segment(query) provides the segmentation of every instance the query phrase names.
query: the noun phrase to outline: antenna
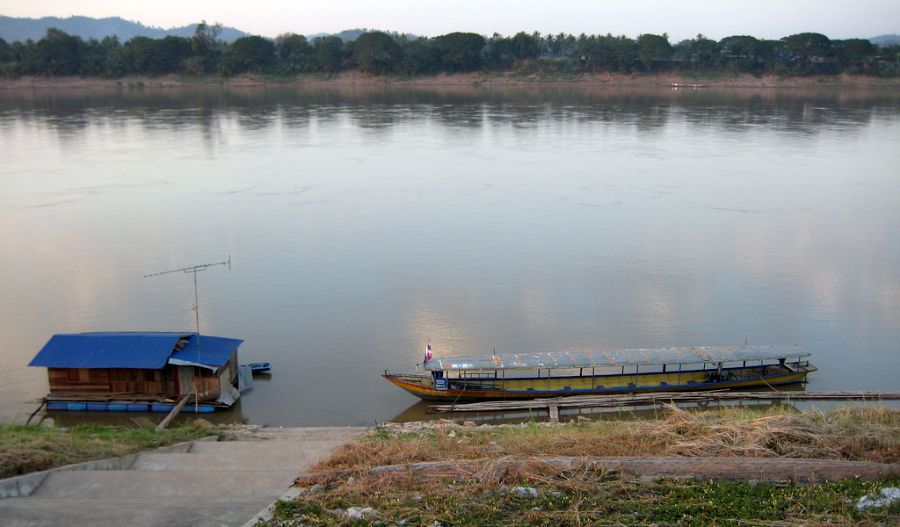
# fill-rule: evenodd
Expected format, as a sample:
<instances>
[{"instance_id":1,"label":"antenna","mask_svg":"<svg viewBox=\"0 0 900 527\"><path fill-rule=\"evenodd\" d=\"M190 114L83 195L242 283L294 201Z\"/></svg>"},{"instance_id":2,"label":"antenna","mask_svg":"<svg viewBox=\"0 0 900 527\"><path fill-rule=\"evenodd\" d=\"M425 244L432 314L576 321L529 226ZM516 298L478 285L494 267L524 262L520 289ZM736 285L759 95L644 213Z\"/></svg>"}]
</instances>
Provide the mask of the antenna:
<instances>
[{"instance_id":1,"label":"antenna","mask_svg":"<svg viewBox=\"0 0 900 527\"><path fill-rule=\"evenodd\" d=\"M229 253L227 261L204 264L182 268L149 274L144 275L144 278L152 277L180 272L187 273L193 273L195 301L194 305L196 328L198 348L200 344L199 304L198 299L198 290L197 273L216 266L227 266L229 271L231 270L231 257Z\"/></svg>"}]
</instances>

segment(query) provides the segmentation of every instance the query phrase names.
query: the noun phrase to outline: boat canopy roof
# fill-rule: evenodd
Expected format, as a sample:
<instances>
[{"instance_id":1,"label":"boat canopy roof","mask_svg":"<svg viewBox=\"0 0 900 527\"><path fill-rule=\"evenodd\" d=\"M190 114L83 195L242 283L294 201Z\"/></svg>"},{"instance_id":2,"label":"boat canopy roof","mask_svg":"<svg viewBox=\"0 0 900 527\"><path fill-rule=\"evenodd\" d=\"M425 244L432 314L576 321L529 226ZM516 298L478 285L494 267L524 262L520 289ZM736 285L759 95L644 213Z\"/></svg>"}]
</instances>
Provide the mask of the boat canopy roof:
<instances>
[{"instance_id":1,"label":"boat canopy roof","mask_svg":"<svg viewBox=\"0 0 900 527\"><path fill-rule=\"evenodd\" d=\"M510 369L567 368L638 365L651 365L766 360L810 356L809 352L797 346L707 346L705 347L679 347L648 349L631 349L607 351L551 352L538 353L498 354L491 356L481 356L434 358L425 362L424 366L426 370L487 370Z\"/></svg>"}]
</instances>

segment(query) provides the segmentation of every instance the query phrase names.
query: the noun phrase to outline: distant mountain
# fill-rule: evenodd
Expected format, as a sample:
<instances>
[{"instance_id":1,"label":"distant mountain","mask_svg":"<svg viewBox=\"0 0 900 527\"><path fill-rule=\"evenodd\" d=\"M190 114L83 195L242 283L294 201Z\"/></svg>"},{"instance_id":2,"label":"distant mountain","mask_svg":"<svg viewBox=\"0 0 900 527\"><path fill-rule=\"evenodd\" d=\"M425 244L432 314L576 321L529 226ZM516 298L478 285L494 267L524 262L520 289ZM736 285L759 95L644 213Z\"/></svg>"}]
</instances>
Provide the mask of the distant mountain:
<instances>
[{"instance_id":1,"label":"distant mountain","mask_svg":"<svg viewBox=\"0 0 900 527\"><path fill-rule=\"evenodd\" d=\"M361 28L363 29L357 28L358 29L345 30L338 33L318 33L305 36L311 43L315 38L330 36L337 36L344 42L350 42L356 39L361 35L372 30Z\"/></svg>"},{"instance_id":2,"label":"distant mountain","mask_svg":"<svg viewBox=\"0 0 900 527\"><path fill-rule=\"evenodd\" d=\"M874 44L881 46L900 45L900 35L894 34L887 35L883 35L871 38L868 40Z\"/></svg>"},{"instance_id":3,"label":"distant mountain","mask_svg":"<svg viewBox=\"0 0 900 527\"><path fill-rule=\"evenodd\" d=\"M308 41L312 42L316 38L328 36L337 36L344 42L350 42L356 40L361 35L368 32L381 31L380 30L361 28L357 28L355 29L345 30L338 33L320 33L305 35ZM401 36L408 40L415 40L418 36L410 34L402 34ZM397 33L390 31L383 31L394 36Z\"/></svg>"},{"instance_id":4,"label":"distant mountain","mask_svg":"<svg viewBox=\"0 0 900 527\"><path fill-rule=\"evenodd\" d=\"M55 28L86 40L91 38L98 39L114 35L124 42L136 36L143 36L153 38L161 38L169 35L187 37L194 35L196 24L167 29L151 27L117 17L97 19L88 17L76 16L66 18L48 17L37 19L0 16L0 37L8 42L31 40L38 40L44 36L48 28ZM223 27L219 38L229 42L249 34L231 27Z\"/></svg>"}]
</instances>

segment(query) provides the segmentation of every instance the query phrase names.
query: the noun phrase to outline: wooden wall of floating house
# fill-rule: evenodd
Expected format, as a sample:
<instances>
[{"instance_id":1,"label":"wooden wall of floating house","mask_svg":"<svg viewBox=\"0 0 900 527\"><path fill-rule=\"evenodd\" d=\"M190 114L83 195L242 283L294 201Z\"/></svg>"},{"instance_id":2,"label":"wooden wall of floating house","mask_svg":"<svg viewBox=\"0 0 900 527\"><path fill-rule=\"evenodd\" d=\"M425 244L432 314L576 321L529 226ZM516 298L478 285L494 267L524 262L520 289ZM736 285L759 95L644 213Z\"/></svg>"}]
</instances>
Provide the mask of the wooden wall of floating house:
<instances>
[{"instance_id":1,"label":"wooden wall of floating house","mask_svg":"<svg viewBox=\"0 0 900 527\"><path fill-rule=\"evenodd\" d=\"M194 371L194 380L196 387L197 385L200 400L215 400L220 395L218 378L217 373L205 368L197 367Z\"/></svg>"},{"instance_id":2,"label":"wooden wall of floating house","mask_svg":"<svg viewBox=\"0 0 900 527\"><path fill-rule=\"evenodd\" d=\"M193 366L173 366L176 368L177 382L177 387L178 395L185 395L193 392L195 387L194 381L195 377L194 373L196 368Z\"/></svg>"},{"instance_id":3,"label":"wooden wall of floating house","mask_svg":"<svg viewBox=\"0 0 900 527\"><path fill-rule=\"evenodd\" d=\"M196 389L199 395L199 399L204 401L209 400L214 400L219 397L220 391L217 373L206 368L193 366L178 366L174 368L173 378L177 375L177 391L179 395L183 395L191 393Z\"/></svg>"},{"instance_id":4,"label":"wooden wall of floating house","mask_svg":"<svg viewBox=\"0 0 900 527\"><path fill-rule=\"evenodd\" d=\"M163 370L137 369L110 369L109 373L111 392L116 393L126 393L151 394L171 396L176 395L174 373L170 367Z\"/></svg>"},{"instance_id":5,"label":"wooden wall of floating house","mask_svg":"<svg viewBox=\"0 0 900 527\"><path fill-rule=\"evenodd\" d=\"M174 377L171 372L164 370L105 368L87 369L48 368L48 377L51 395L102 395L125 394L142 394L171 396L176 395Z\"/></svg>"},{"instance_id":6,"label":"wooden wall of floating house","mask_svg":"<svg viewBox=\"0 0 900 527\"><path fill-rule=\"evenodd\" d=\"M111 391L108 373L108 369L64 368L48 368L48 378L51 395L65 395L88 394L105 395Z\"/></svg>"}]
</instances>

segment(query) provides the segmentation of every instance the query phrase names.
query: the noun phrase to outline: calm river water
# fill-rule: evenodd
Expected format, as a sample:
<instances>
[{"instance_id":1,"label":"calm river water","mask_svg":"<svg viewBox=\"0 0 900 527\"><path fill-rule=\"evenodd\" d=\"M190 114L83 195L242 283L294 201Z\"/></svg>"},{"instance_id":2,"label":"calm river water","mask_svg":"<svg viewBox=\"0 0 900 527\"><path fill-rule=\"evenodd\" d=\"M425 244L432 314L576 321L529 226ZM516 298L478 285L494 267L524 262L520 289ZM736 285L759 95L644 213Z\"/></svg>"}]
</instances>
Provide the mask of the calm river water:
<instances>
[{"instance_id":1,"label":"calm river water","mask_svg":"<svg viewBox=\"0 0 900 527\"><path fill-rule=\"evenodd\" d=\"M220 266L199 274L201 329L207 333L245 339L241 360L274 362L274 375L258 383L224 419L279 425L368 424L418 412L422 405L378 377L382 369L412 369L429 337L437 355L727 344L800 344L814 353L810 390L897 390L900 371L900 94L779 92L519 90L212 90L0 93L0 421L26 417L47 389L45 370L25 366L53 333L113 330L193 330L193 282L183 273L143 279L147 273L233 258L232 270Z\"/></svg>"}]
</instances>

